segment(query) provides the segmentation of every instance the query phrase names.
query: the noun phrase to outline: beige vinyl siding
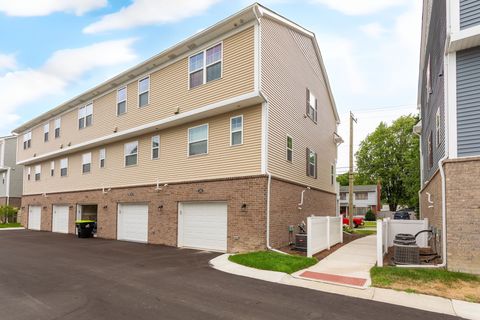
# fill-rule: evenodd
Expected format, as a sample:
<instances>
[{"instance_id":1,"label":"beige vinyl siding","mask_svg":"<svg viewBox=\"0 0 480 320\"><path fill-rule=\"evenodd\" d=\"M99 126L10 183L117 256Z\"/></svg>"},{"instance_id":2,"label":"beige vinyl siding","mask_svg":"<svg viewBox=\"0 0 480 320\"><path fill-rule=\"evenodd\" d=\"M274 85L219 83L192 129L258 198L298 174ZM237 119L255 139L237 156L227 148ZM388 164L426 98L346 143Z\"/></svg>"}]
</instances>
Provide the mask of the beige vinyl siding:
<instances>
[{"instance_id":1,"label":"beige vinyl siding","mask_svg":"<svg viewBox=\"0 0 480 320\"><path fill-rule=\"evenodd\" d=\"M138 81L133 81L127 85L127 112L117 117L116 106L117 89L125 85L121 84L111 92L93 101L93 126L78 130L78 108L75 108L61 116L61 135L59 139L54 139L54 118L50 122L51 132L49 142L43 142L43 124L33 129L32 136L32 147L26 150L22 148L23 139L21 134L18 149L19 161L59 149L62 143L66 147L69 143L73 145L112 133L115 127L121 131L173 115L177 108L184 112L213 103L254 91L254 28L250 27L223 40L223 77L219 79L189 90L188 85L188 57L150 74L150 94L149 105L141 108L138 107ZM192 54L198 51L194 50Z\"/></svg>"},{"instance_id":2,"label":"beige vinyl siding","mask_svg":"<svg viewBox=\"0 0 480 320\"><path fill-rule=\"evenodd\" d=\"M261 32L262 79L261 80L262 90L269 99L269 147L268 151L269 163L269 171L276 176L331 192L336 192L331 184L331 165L335 163L336 155L336 146L333 141L333 134L336 130L336 121L320 65L315 53L314 45L311 39L269 19L262 19ZM306 92L307 88L314 94L318 101L318 125L309 118L304 116L306 112ZM313 150L318 156L317 163L318 179L306 176L306 148ZM286 158L286 138L288 134L293 138L293 161L289 162Z\"/></svg>"},{"instance_id":3,"label":"beige vinyl siding","mask_svg":"<svg viewBox=\"0 0 480 320\"><path fill-rule=\"evenodd\" d=\"M68 160L68 177L60 177L60 160L63 156L55 159L55 176L50 178L50 160L42 163L42 176L40 181L27 181L24 177L25 195L92 189L152 184L156 183L158 178L159 183L252 175L261 174L261 136L262 110L261 106L253 106L232 112L142 136L137 139L132 139L69 155ZM208 155L187 157L188 144L187 140L188 128L199 125L209 123ZM230 117L244 115L244 145L230 147ZM124 168L124 142L139 141L138 165ZM160 134L160 155L159 160L151 160L151 136ZM92 159L91 172L87 174L82 174L82 154L92 152ZM105 168L99 168L99 151L102 147L106 149L106 163Z\"/></svg>"}]
</instances>

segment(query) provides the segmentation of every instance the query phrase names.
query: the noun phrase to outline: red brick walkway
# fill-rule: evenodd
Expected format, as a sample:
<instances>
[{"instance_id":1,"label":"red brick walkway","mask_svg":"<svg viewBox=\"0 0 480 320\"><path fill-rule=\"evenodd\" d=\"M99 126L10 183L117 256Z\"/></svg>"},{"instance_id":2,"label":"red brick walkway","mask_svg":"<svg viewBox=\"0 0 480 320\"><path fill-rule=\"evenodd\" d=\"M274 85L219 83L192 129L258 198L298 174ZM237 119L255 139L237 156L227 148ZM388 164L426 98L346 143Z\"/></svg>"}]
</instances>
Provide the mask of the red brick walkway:
<instances>
[{"instance_id":1,"label":"red brick walkway","mask_svg":"<svg viewBox=\"0 0 480 320\"><path fill-rule=\"evenodd\" d=\"M362 287L366 285L367 279L352 277L343 276L331 274L314 272L312 271L306 271L299 275L301 277L309 279L323 281L331 283L341 284L346 285Z\"/></svg>"}]
</instances>

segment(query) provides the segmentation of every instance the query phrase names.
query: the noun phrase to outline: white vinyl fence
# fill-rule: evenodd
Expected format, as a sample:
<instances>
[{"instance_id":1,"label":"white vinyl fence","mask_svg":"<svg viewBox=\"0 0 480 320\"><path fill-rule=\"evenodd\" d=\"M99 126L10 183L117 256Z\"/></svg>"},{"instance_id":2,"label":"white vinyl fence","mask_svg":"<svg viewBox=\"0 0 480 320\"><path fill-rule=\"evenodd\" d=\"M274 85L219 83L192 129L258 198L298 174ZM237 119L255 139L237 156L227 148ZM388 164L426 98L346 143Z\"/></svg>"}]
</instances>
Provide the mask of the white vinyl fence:
<instances>
[{"instance_id":1,"label":"white vinyl fence","mask_svg":"<svg viewBox=\"0 0 480 320\"><path fill-rule=\"evenodd\" d=\"M342 217L329 217L331 216L323 217L312 216L307 218L307 256L311 257L315 254L323 250L328 249L332 246L338 243L343 243L343 232Z\"/></svg>"},{"instance_id":2,"label":"white vinyl fence","mask_svg":"<svg viewBox=\"0 0 480 320\"><path fill-rule=\"evenodd\" d=\"M429 227L428 219L420 220L393 220L389 218L382 220L377 220L377 265L381 267L383 266L383 256L388 253L388 248L393 246L393 242L397 234L404 233L414 235L420 231L428 229ZM417 245L420 247L428 247L428 233L421 233L416 239Z\"/></svg>"}]
</instances>

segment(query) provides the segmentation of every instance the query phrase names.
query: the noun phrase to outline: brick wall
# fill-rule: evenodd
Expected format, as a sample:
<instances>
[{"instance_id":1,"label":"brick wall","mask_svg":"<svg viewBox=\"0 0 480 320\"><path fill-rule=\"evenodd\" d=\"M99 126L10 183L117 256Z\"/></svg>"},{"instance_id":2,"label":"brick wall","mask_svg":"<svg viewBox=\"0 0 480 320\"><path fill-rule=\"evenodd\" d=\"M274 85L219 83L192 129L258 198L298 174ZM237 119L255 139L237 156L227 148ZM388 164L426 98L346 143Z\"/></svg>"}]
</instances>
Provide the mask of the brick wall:
<instances>
[{"instance_id":1,"label":"brick wall","mask_svg":"<svg viewBox=\"0 0 480 320\"><path fill-rule=\"evenodd\" d=\"M470 159L463 159L453 160L446 163L445 167L447 186L446 202L447 208L447 259L448 269L458 271L480 274L480 158L472 158Z\"/></svg>"},{"instance_id":2,"label":"brick wall","mask_svg":"<svg viewBox=\"0 0 480 320\"><path fill-rule=\"evenodd\" d=\"M298 232L297 225L304 221L306 224L306 218L311 215L324 216L335 216L336 212L336 195L334 194L314 189L308 190L304 193L304 205L299 209L301 194L306 187L275 179L272 179L271 192L270 215L271 219L270 228L271 231L270 236L271 246L276 248L288 245L295 233ZM290 234L288 228L291 225L295 226L295 231Z\"/></svg>"},{"instance_id":3,"label":"brick wall","mask_svg":"<svg viewBox=\"0 0 480 320\"><path fill-rule=\"evenodd\" d=\"M178 202L187 201L228 201L228 236L227 243L229 252L265 249L265 211L267 178L262 176L248 178L176 184L169 185L161 191L156 191L154 186L123 188L113 189L105 195L100 190L66 193L48 194L46 198L40 195L26 196L22 199L22 209L19 218L22 224L27 225L29 205L38 205L42 207L41 230L51 231L52 211L53 204L61 204L70 206L69 227L69 233L75 233L74 222L76 218L76 204L98 204L98 236L103 238L116 239L117 203L142 202L149 204L149 227L148 242L154 244L162 244L172 246L177 246ZM247 206L246 210L242 211L241 207L244 202ZM203 189L203 193L199 193L198 189Z\"/></svg>"}]
</instances>

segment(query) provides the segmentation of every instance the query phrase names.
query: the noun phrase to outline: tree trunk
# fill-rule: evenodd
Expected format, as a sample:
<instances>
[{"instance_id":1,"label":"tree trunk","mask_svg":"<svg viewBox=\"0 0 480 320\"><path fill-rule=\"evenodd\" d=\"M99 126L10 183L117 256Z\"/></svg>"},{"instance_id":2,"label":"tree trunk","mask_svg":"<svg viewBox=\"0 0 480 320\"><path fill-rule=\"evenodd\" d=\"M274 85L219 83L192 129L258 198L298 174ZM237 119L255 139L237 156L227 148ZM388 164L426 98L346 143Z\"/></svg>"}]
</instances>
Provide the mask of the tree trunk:
<instances>
[{"instance_id":1,"label":"tree trunk","mask_svg":"<svg viewBox=\"0 0 480 320\"><path fill-rule=\"evenodd\" d=\"M390 211L394 212L395 210L396 212L397 204L393 203L389 203L389 207Z\"/></svg>"}]
</instances>

